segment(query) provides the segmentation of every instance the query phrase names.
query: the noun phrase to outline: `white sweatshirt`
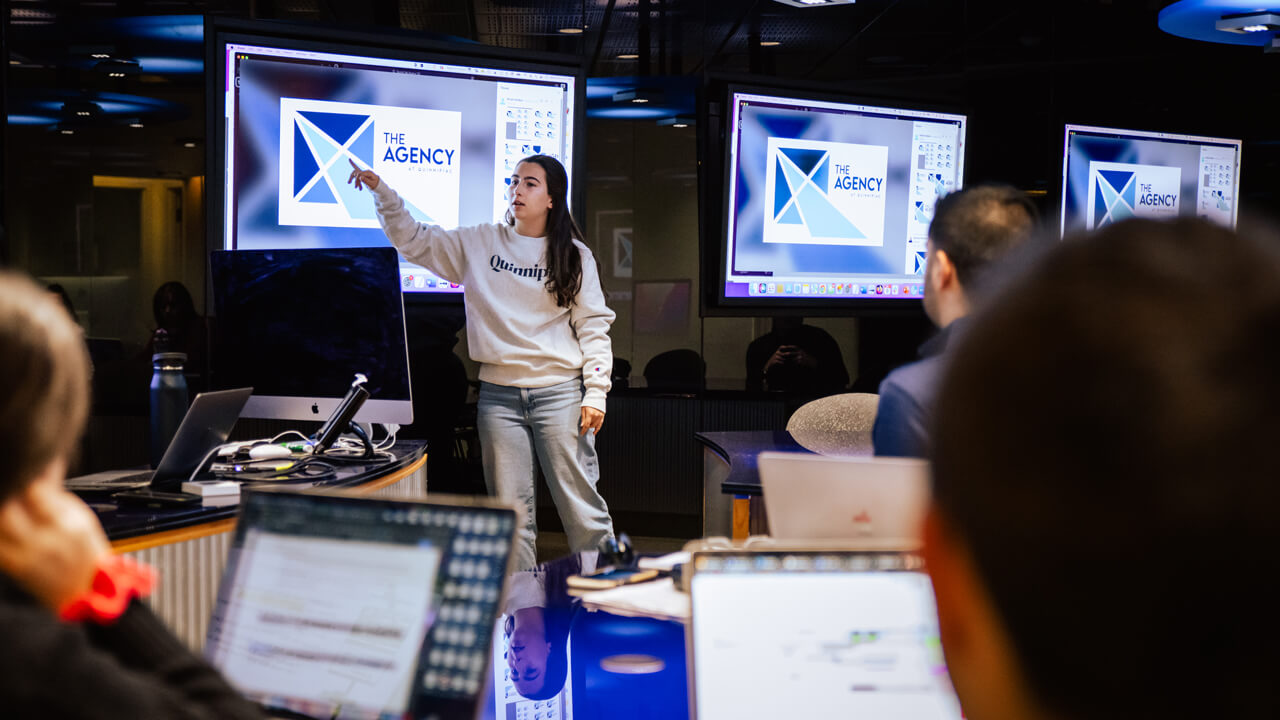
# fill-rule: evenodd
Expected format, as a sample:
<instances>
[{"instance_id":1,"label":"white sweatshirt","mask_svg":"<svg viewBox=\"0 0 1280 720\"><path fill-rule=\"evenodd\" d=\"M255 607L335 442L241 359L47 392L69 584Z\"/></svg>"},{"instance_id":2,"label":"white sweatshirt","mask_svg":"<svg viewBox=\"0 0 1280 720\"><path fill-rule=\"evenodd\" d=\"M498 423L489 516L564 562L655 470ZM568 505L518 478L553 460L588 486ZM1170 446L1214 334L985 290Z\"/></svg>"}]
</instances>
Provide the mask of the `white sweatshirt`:
<instances>
[{"instance_id":1,"label":"white sweatshirt","mask_svg":"<svg viewBox=\"0 0 1280 720\"><path fill-rule=\"evenodd\" d=\"M489 224L448 230L416 221L405 208L402 198L383 181L373 191L380 223L389 239L406 259L423 266L447 281L464 285L469 356L480 364L479 379L493 384L526 388L544 387L580 378L585 388L582 405L605 411L606 395L611 386L612 352L608 331L616 314L606 306L593 254L584 244L574 241L582 256L582 285L571 308L557 307L554 296L546 290L546 239L518 235L513 227L503 224Z\"/></svg>"}]
</instances>

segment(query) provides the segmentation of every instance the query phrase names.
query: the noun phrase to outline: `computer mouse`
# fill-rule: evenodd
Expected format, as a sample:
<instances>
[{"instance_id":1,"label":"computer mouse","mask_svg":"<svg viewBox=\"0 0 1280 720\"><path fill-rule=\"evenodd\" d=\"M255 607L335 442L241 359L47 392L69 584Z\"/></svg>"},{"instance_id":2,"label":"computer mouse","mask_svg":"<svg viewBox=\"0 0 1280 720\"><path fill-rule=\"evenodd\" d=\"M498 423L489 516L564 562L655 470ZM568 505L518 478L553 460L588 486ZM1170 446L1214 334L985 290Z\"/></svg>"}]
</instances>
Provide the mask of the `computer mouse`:
<instances>
[{"instance_id":1,"label":"computer mouse","mask_svg":"<svg viewBox=\"0 0 1280 720\"><path fill-rule=\"evenodd\" d=\"M250 458L255 459L265 459L286 458L291 456L292 452L287 448L280 445L272 444L263 444L252 447L249 451Z\"/></svg>"}]
</instances>

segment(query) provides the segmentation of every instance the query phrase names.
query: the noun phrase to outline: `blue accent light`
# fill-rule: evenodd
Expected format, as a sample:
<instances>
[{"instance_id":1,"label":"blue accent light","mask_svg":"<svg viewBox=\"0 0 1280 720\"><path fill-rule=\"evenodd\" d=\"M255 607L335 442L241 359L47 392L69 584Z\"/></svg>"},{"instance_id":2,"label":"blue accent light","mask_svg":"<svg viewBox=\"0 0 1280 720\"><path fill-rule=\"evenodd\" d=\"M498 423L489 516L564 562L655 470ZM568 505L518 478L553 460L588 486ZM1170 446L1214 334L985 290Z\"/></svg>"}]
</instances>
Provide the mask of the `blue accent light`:
<instances>
[{"instance_id":1,"label":"blue accent light","mask_svg":"<svg viewBox=\"0 0 1280 720\"><path fill-rule=\"evenodd\" d=\"M199 15L164 15L121 18L113 21L109 24L126 37L139 38L198 44L203 42L203 17Z\"/></svg>"},{"instance_id":2,"label":"blue accent light","mask_svg":"<svg viewBox=\"0 0 1280 720\"><path fill-rule=\"evenodd\" d=\"M155 74L194 74L203 72L204 68L203 60L195 58L148 56L140 56L135 58L143 72Z\"/></svg>"},{"instance_id":3,"label":"blue accent light","mask_svg":"<svg viewBox=\"0 0 1280 720\"><path fill-rule=\"evenodd\" d=\"M1238 33L1219 30L1215 27L1216 22L1225 15L1260 12L1269 12L1268 8L1260 8L1255 0L1180 0L1162 9L1158 16L1158 27L1164 32L1189 39L1219 43L1263 47L1270 45L1275 33L1267 32Z\"/></svg>"},{"instance_id":4,"label":"blue accent light","mask_svg":"<svg viewBox=\"0 0 1280 720\"><path fill-rule=\"evenodd\" d=\"M627 119L635 120L644 119L656 120L680 115L693 116L696 109L696 83L694 78L675 76L624 77L588 78L586 84L587 114L589 118ZM641 89L650 90L654 96L662 99L642 104L615 102L614 97L618 92Z\"/></svg>"},{"instance_id":5,"label":"blue accent light","mask_svg":"<svg viewBox=\"0 0 1280 720\"><path fill-rule=\"evenodd\" d=\"M588 117L614 119L655 119L667 117L671 114L670 110L659 107L619 107L611 108L589 109Z\"/></svg>"},{"instance_id":6,"label":"blue accent light","mask_svg":"<svg viewBox=\"0 0 1280 720\"><path fill-rule=\"evenodd\" d=\"M50 125L57 122L56 118L38 115L20 114L11 114L7 116L7 124L12 125L36 126L45 125Z\"/></svg>"},{"instance_id":7,"label":"blue accent light","mask_svg":"<svg viewBox=\"0 0 1280 720\"><path fill-rule=\"evenodd\" d=\"M9 100L10 124L23 125L52 124L63 120L63 107L68 102L91 102L98 106L98 120L110 123L124 119L150 121L174 120L185 116L189 111L180 104L160 99L116 93L45 89L20 89L13 92ZM15 121L14 118L32 118L47 117L45 122Z\"/></svg>"}]
</instances>

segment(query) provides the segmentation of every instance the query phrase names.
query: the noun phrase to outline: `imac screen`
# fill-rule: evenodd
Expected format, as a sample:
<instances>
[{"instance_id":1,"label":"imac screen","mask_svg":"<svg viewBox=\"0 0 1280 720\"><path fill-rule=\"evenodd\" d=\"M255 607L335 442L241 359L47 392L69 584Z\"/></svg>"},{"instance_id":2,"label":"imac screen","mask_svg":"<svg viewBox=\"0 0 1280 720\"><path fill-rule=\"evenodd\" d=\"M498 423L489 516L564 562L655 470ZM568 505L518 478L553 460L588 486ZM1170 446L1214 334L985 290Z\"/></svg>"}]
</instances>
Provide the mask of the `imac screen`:
<instances>
[{"instance_id":1,"label":"imac screen","mask_svg":"<svg viewBox=\"0 0 1280 720\"><path fill-rule=\"evenodd\" d=\"M355 416L356 421L405 424L413 422L403 300L394 272L399 258L393 248L386 246L373 248L247 251L217 251L210 257L217 322L213 359L213 383L218 387L253 386L254 392L241 414L246 417L323 421L334 412L351 385L356 372L365 375L370 396Z\"/></svg>"},{"instance_id":2,"label":"imac screen","mask_svg":"<svg viewBox=\"0 0 1280 720\"><path fill-rule=\"evenodd\" d=\"M577 77L572 72L531 71L395 56L379 48L327 43L322 46L266 40L235 42L225 38L217 49L224 64L220 97L222 168L221 240L223 249L325 248L387 245L370 193L347 184L353 165L372 170L401 195L414 219L448 228L504 221L507 182L520 158L542 153L560 159L572 177ZM462 289L403 259L398 276L404 292L460 295Z\"/></svg>"},{"instance_id":3,"label":"imac screen","mask_svg":"<svg viewBox=\"0 0 1280 720\"><path fill-rule=\"evenodd\" d=\"M936 198L962 185L966 118L958 115L731 91L727 138L723 303L743 305L830 304L849 307L866 301L917 300L922 296L927 234Z\"/></svg>"},{"instance_id":4,"label":"imac screen","mask_svg":"<svg viewBox=\"0 0 1280 720\"><path fill-rule=\"evenodd\" d=\"M1164 218L1182 215L1203 217L1228 227L1234 227L1237 215L1241 141L1163 133L1069 125L1065 126L1061 220L1061 233L1092 230L1129 217Z\"/></svg>"}]
</instances>

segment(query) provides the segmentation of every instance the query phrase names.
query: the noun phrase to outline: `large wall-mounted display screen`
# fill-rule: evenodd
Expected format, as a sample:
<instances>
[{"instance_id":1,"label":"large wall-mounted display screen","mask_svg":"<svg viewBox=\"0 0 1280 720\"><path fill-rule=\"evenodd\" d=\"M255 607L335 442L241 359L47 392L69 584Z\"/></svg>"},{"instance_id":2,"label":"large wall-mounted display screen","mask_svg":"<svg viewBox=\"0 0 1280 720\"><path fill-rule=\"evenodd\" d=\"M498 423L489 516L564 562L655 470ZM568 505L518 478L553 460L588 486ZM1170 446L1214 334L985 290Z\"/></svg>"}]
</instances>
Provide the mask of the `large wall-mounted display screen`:
<instances>
[{"instance_id":1,"label":"large wall-mounted display screen","mask_svg":"<svg viewBox=\"0 0 1280 720\"><path fill-rule=\"evenodd\" d=\"M922 296L927 234L936 199L963 184L966 119L964 115L865 105L731 88L726 121L726 189L721 302L728 305L834 304L851 306L878 300L917 300Z\"/></svg>"},{"instance_id":2,"label":"large wall-mounted display screen","mask_svg":"<svg viewBox=\"0 0 1280 720\"><path fill-rule=\"evenodd\" d=\"M373 170L401 194L415 219L448 227L504 221L507 181L521 157L540 153L556 157L566 166L573 185L576 131L580 130L582 81L576 67L538 66L462 56L420 55L355 44L326 43L221 34L215 51L221 60L219 104L222 177L211 167L211 182L221 182L221 248L249 250L376 246L386 244L369 191L357 191L346 182L353 166ZM403 260L400 281L405 292L458 294L462 290Z\"/></svg>"},{"instance_id":3,"label":"large wall-mounted display screen","mask_svg":"<svg viewBox=\"0 0 1280 720\"><path fill-rule=\"evenodd\" d=\"M1129 217L1164 218L1179 216L1200 216L1231 228L1236 224L1241 150L1241 140L1073 125L1065 126L1061 219L1061 233L1092 230Z\"/></svg>"}]
</instances>

